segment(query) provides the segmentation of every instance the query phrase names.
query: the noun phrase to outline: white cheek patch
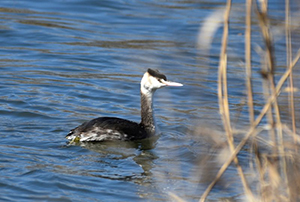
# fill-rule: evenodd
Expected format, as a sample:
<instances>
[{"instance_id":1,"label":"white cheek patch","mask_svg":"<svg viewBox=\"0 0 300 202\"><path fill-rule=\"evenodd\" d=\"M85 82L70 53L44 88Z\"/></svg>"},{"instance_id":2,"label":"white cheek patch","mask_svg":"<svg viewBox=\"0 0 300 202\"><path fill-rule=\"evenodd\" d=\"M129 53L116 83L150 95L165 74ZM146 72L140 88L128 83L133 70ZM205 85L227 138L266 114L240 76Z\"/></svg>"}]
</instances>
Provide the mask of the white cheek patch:
<instances>
[{"instance_id":1,"label":"white cheek patch","mask_svg":"<svg viewBox=\"0 0 300 202\"><path fill-rule=\"evenodd\" d=\"M165 84L164 84L159 81L158 80L158 79L154 77L150 77L150 82L152 86L152 88L157 89L158 89L165 86Z\"/></svg>"},{"instance_id":2,"label":"white cheek patch","mask_svg":"<svg viewBox=\"0 0 300 202\"><path fill-rule=\"evenodd\" d=\"M157 78L152 76L147 72L146 72L143 77L141 81L141 92L146 95L151 94L156 90L165 86L167 86L167 81L166 81L162 78Z\"/></svg>"}]
</instances>

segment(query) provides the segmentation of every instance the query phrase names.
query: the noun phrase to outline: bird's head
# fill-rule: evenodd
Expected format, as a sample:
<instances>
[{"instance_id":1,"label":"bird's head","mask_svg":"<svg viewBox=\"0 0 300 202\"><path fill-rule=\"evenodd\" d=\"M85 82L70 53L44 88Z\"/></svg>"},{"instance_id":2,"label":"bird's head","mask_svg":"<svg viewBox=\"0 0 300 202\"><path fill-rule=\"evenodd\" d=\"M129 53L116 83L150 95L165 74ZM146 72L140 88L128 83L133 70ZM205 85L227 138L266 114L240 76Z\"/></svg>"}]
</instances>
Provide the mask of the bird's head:
<instances>
[{"instance_id":1,"label":"bird's head","mask_svg":"<svg viewBox=\"0 0 300 202\"><path fill-rule=\"evenodd\" d=\"M145 73L141 81L141 92L145 94L153 93L158 89L167 86L183 86L183 84L175 82L168 81L165 75L161 73L157 70L148 69Z\"/></svg>"}]
</instances>

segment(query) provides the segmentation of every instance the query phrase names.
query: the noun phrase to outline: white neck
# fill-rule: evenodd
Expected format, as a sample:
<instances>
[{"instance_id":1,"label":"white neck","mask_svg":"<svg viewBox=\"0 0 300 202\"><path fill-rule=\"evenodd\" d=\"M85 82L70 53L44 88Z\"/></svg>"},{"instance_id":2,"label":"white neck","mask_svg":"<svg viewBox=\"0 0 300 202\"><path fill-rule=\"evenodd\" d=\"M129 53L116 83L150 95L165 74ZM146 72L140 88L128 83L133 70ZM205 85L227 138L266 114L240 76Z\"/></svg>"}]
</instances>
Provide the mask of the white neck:
<instances>
[{"instance_id":1,"label":"white neck","mask_svg":"<svg viewBox=\"0 0 300 202\"><path fill-rule=\"evenodd\" d=\"M141 123L149 133L155 133L155 123L153 111L153 95L155 91L156 90L151 89L147 84L148 82L143 78L141 82Z\"/></svg>"}]
</instances>

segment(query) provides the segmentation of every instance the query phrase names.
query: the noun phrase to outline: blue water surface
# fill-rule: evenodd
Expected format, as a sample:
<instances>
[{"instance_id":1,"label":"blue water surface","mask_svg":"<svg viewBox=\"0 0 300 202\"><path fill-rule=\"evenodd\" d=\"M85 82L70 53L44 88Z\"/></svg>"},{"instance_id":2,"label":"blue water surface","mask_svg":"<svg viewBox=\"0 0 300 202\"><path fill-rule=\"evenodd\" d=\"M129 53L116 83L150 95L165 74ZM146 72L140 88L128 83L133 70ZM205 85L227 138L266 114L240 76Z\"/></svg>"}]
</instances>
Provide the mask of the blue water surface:
<instances>
[{"instance_id":1,"label":"blue water surface","mask_svg":"<svg viewBox=\"0 0 300 202\"><path fill-rule=\"evenodd\" d=\"M0 201L162 201L171 200L170 193L177 195L187 201L198 201L207 184L200 182L197 164L204 145L193 137L193 128L203 121L209 124L212 129L221 128L222 123L219 116L217 92L217 72L221 41L222 29L217 30L209 51L197 50L197 39L200 27L208 15L224 6L225 2L220 0L200 1L137 1L69 0L65 1L1 0L0 5L0 123ZM139 83L142 75L149 68L158 69L167 75L169 80L184 83L182 88L165 88L155 93L155 115L161 134L157 141L137 143L115 143L68 145L65 136L70 130L83 122L99 116L114 116L140 122L140 100ZM238 115L240 124L247 125L247 109L241 107L241 96L245 96L244 65L244 20L243 1L239 1L235 6L229 40L230 102L234 115ZM218 186L210 196L210 200L217 201L221 198L239 198L242 191L238 182L232 180L233 188ZM269 9L278 11L274 17L278 20L284 20L284 9L272 4ZM254 69L259 70L261 58L255 52L253 58ZM255 71L254 89L261 90L260 75ZM285 40L278 38L278 43L283 50ZM254 37L257 42L262 42L258 32ZM235 168L230 168L228 172L236 176ZM285 60L281 59L278 64L285 64ZM259 31L257 25L254 31Z\"/></svg>"}]
</instances>

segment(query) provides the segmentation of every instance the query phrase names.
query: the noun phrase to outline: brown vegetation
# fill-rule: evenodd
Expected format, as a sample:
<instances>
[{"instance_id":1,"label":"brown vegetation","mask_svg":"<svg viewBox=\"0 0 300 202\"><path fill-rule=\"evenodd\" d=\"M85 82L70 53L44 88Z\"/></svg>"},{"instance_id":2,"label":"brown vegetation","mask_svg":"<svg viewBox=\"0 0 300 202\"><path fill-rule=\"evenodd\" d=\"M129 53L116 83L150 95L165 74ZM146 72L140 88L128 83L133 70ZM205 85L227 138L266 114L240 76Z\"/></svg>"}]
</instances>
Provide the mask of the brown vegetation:
<instances>
[{"instance_id":1,"label":"brown vegetation","mask_svg":"<svg viewBox=\"0 0 300 202\"><path fill-rule=\"evenodd\" d=\"M300 201L300 159L299 150L300 136L297 134L295 112L295 106L293 71L300 57L300 48L296 54L292 57L292 44L293 40L291 36L290 4L289 0L286 0L284 31L286 39L286 71L282 74L280 79L275 80L276 67L275 69L276 60L274 53L274 46L270 30L270 23L268 17L268 13L267 0L258 1L257 3L250 0L246 0L245 39L245 79L247 91L247 103L249 118L249 127L243 131L243 136L238 144L233 144L237 142L234 138L235 131L232 127L228 97L227 82L227 44L229 24L229 16L231 8L231 0L227 0L227 3L223 18L223 34L219 65L218 88L219 109L223 125L227 140L227 144L221 146L229 149L229 157L221 166L202 195L199 201L204 202L209 194L226 170L230 164L235 166L240 179L242 183L245 197L249 201ZM263 41L262 49L265 51L262 56L261 71L261 75L265 100L264 104L259 113L254 113L253 94L255 93L252 87L251 46L251 38L252 16L254 13L257 17ZM289 111L290 123L283 123L278 99L285 86L289 91ZM246 144L250 150L249 169L245 172L239 162L238 155L241 150ZM270 135L262 137L261 132L267 130ZM262 124L263 118L267 123ZM206 159L200 161L205 164ZM249 174L253 179L249 181Z\"/></svg>"}]
</instances>

